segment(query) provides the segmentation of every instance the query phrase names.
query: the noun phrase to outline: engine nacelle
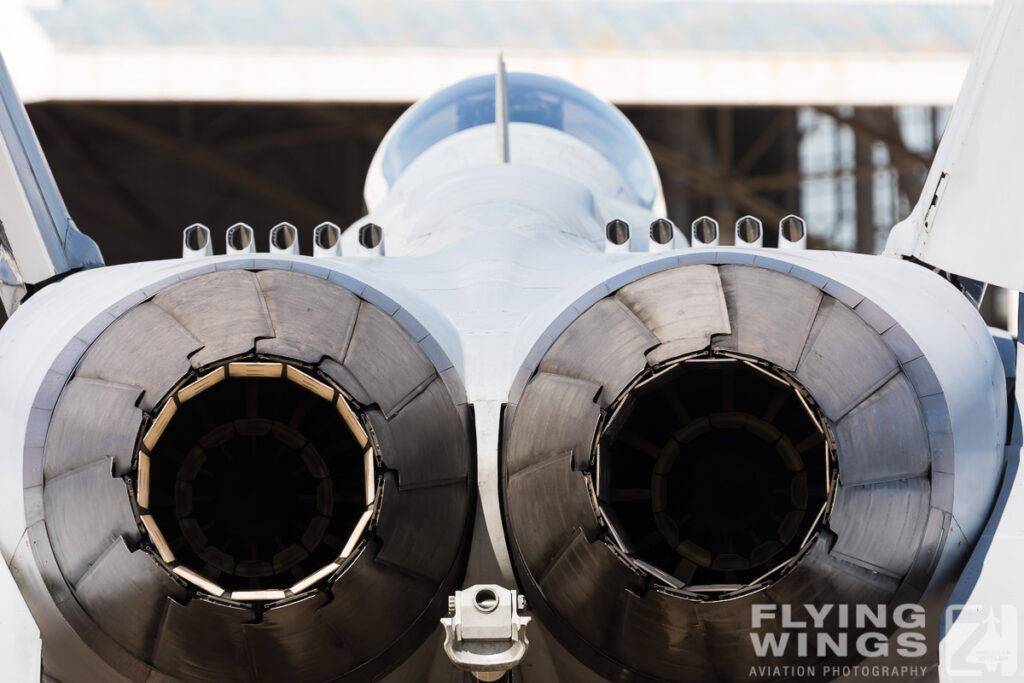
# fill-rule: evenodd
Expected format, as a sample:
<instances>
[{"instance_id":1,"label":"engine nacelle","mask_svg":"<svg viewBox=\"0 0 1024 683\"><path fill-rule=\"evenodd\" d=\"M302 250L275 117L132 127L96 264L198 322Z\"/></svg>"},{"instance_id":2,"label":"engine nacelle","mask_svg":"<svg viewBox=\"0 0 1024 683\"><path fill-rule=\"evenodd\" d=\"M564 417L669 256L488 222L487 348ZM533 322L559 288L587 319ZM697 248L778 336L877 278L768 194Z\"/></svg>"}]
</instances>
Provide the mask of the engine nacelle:
<instances>
[{"instance_id":1,"label":"engine nacelle","mask_svg":"<svg viewBox=\"0 0 1024 683\"><path fill-rule=\"evenodd\" d=\"M506 414L503 478L505 513L517 575L535 613L570 652L611 680L748 681L758 666L860 662L865 657L852 646L858 634L876 627L888 636L900 623L890 612L906 602L941 606L987 516L998 484L1004 445L1006 398L1002 366L988 331L966 298L944 279L907 261L829 252L771 253L740 250L701 250L653 261L609 280L587 294L543 335L521 371ZM780 653L756 654L750 633L783 635L781 620L753 618L791 608L797 620L804 605L834 606L820 629L810 628L810 652L799 652L795 642ZM883 625L853 623L856 606L881 606ZM849 647L817 653L814 636L848 637ZM938 612L927 614L929 640L938 629Z\"/></svg>"},{"instance_id":2,"label":"engine nacelle","mask_svg":"<svg viewBox=\"0 0 1024 683\"><path fill-rule=\"evenodd\" d=\"M368 680L395 668L436 629L464 569L472 508L472 464L464 392L438 344L404 307L354 278L302 259L189 259L81 273L39 292L4 328L0 343L0 384L19 388L3 394L3 462L18 473L5 478L2 548L43 636L47 673L60 680Z\"/></svg>"}]
</instances>

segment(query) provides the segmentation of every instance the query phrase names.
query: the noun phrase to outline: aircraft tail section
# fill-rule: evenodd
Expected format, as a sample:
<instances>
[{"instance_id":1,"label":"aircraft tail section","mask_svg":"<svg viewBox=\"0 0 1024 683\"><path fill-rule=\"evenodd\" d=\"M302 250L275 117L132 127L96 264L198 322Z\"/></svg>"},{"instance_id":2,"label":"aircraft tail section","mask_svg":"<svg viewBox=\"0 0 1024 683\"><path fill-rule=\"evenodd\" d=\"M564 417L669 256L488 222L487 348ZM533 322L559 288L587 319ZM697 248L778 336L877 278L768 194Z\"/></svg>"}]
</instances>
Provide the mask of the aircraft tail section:
<instances>
[{"instance_id":1,"label":"aircraft tail section","mask_svg":"<svg viewBox=\"0 0 1024 683\"><path fill-rule=\"evenodd\" d=\"M0 58L0 302L9 316L16 309L31 287L70 271L103 265L102 255L96 244L76 228L68 213L25 110L2 60Z\"/></svg>"},{"instance_id":2,"label":"aircraft tail section","mask_svg":"<svg viewBox=\"0 0 1024 683\"><path fill-rule=\"evenodd\" d=\"M1019 86L1020 63L1024 62L1024 5L1006 1L995 6L946 129L918 203L909 218L892 228L885 252L914 258L954 274L1016 290L1024 290L1024 273L1019 266L1024 253L1024 232L1020 228L1015 196L1024 182L1024 168L1019 161L1024 150L1024 129L1020 127L1019 113L1024 101L1024 93Z\"/></svg>"}]
</instances>

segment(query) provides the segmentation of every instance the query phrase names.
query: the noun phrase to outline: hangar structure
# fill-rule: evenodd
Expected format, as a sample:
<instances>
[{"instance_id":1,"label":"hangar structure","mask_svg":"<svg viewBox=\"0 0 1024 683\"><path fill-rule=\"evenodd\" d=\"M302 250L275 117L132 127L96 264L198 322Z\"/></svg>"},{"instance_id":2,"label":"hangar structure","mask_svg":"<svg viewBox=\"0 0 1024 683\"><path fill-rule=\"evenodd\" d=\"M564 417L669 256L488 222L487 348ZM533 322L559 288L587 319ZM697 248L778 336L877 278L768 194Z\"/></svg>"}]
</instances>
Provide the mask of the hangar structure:
<instances>
[{"instance_id":1,"label":"hangar structure","mask_svg":"<svg viewBox=\"0 0 1024 683\"><path fill-rule=\"evenodd\" d=\"M822 2L746 0L526 0L302 0L291 2L76 0L15 0L0 7L0 49L24 100L73 217L99 243L108 264L173 256L180 251L180 228L199 221L217 234L238 221L252 225L263 250L270 226L286 220L300 227L303 252L309 252L312 227L326 219L345 227L363 214L362 179L380 139L408 104L466 76L490 71L500 48L513 71L537 71L568 79L622 107L647 141L663 178L669 217L681 225L707 213L726 225L745 214L757 215L770 227L791 211L808 218L812 246L876 252L889 227L910 212L991 4L985 0L835 0Z\"/></svg>"}]
</instances>

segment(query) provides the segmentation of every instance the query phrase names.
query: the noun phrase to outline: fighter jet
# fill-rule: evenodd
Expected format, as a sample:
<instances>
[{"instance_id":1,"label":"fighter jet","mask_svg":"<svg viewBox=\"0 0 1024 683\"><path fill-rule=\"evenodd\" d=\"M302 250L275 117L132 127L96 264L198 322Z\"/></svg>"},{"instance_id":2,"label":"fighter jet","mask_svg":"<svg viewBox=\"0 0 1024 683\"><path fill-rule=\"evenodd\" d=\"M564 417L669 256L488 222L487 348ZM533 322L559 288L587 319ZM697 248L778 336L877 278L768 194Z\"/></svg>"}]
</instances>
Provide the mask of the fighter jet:
<instances>
[{"instance_id":1,"label":"fighter jet","mask_svg":"<svg viewBox=\"0 0 1024 683\"><path fill-rule=\"evenodd\" d=\"M1024 505L1016 470L1021 441L1014 337L987 328L976 308L986 283L1024 291L1024 236L1012 206L1023 182L1019 66L1024 60L1024 7L1010 1L995 8L917 206L879 256L809 250L804 220L783 219L777 248L767 248L757 216L737 221L733 246L722 246L714 217L668 221L655 164L638 133L614 106L563 80L503 70L456 84L409 108L382 141L365 184L368 215L346 229L325 222L314 231L314 256L300 256L295 225L273 227L268 253L257 253L249 225L232 225L218 254L209 228L196 224L184 230L181 258L105 268L97 245L74 227L6 71L0 71L0 290L9 319L0 330L0 679L67 683L203 681L555 681L986 680L1020 671L1016 634L1024 594L1017 579Z\"/></svg>"}]
</instances>

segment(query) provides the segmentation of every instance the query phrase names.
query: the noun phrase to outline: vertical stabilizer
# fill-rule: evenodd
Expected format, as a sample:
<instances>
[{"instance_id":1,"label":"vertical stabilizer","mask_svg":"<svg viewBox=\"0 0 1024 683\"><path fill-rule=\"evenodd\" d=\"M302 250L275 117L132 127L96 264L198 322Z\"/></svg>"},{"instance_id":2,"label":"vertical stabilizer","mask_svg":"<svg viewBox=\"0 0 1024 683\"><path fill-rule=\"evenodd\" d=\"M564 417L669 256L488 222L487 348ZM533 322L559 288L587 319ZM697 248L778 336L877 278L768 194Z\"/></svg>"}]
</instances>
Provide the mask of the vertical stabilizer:
<instances>
[{"instance_id":1,"label":"vertical stabilizer","mask_svg":"<svg viewBox=\"0 0 1024 683\"><path fill-rule=\"evenodd\" d=\"M30 285L41 283L68 271L103 265L103 260L97 245L74 226L48 166L28 117L4 64L0 58L0 301L9 315L17 307Z\"/></svg>"},{"instance_id":2,"label":"vertical stabilizer","mask_svg":"<svg viewBox=\"0 0 1024 683\"><path fill-rule=\"evenodd\" d=\"M921 196L909 218L892 228L885 252L915 258L954 274L1016 290L1024 289L1024 270L1020 269L1024 253L1024 233L1021 229L1017 197L1024 180L1021 156L1024 151L1024 128L1020 123L1020 112L1024 102L1024 91L1020 86L1020 70L1024 57L1024 3L1005 1L994 6L933 162Z\"/></svg>"}]
</instances>

